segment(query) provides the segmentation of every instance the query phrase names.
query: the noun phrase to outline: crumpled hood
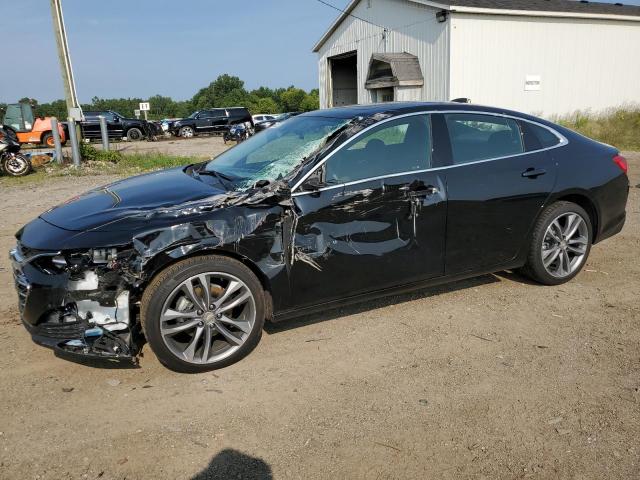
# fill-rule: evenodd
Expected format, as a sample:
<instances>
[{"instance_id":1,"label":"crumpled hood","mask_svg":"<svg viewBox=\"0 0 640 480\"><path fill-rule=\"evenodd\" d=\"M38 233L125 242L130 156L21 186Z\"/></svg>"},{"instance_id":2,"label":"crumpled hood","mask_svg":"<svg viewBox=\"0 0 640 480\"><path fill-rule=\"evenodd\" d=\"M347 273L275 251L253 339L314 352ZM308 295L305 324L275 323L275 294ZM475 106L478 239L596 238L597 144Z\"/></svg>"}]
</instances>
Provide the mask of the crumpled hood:
<instances>
[{"instance_id":1,"label":"crumpled hood","mask_svg":"<svg viewBox=\"0 0 640 480\"><path fill-rule=\"evenodd\" d=\"M102 227L101 231L109 231L109 224L113 224L113 229L117 229L118 221L133 215L140 215L159 208L169 208L187 202L191 202L222 194L224 190L215 188L184 173L182 167L181 167L129 178L85 193L70 200L43 213L40 218L53 225L70 231L85 231Z\"/></svg>"}]
</instances>

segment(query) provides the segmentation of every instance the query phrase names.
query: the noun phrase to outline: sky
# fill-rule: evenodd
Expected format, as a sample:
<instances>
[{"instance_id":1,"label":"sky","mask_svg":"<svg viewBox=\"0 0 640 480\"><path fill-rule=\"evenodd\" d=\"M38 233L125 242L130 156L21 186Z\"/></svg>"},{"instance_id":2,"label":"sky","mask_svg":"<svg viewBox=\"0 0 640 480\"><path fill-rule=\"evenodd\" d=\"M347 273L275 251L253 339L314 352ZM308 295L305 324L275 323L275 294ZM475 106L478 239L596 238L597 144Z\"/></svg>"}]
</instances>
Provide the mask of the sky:
<instances>
[{"instance_id":1,"label":"sky","mask_svg":"<svg viewBox=\"0 0 640 480\"><path fill-rule=\"evenodd\" d=\"M155 94L166 95L178 100L188 99L222 73L240 76L249 90L264 85L272 88L293 85L309 90L318 86L317 56L310 50L340 13L314 0L62 0L70 52L80 101L85 103L95 96L103 98L138 97L145 99ZM0 102L14 102L23 97L35 98L42 103L63 97L62 83L53 33L49 0L2 0L0 27L4 40L2 76L0 74ZM345 8L349 0L327 0L338 8ZM627 4L640 4L640 0L621 0Z\"/></svg>"}]
</instances>

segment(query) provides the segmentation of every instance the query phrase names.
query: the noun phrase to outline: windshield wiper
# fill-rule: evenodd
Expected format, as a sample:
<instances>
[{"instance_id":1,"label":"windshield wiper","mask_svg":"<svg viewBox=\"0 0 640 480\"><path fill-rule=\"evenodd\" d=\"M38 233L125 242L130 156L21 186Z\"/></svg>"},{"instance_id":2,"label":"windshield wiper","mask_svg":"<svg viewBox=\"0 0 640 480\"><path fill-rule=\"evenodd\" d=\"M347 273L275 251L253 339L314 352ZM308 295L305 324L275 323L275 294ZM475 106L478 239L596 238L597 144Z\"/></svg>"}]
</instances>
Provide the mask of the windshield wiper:
<instances>
[{"instance_id":1,"label":"windshield wiper","mask_svg":"<svg viewBox=\"0 0 640 480\"><path fill-rule=\"evenodd\" d=\"M199 175L204 175L213 176L219 180L224 187L228 190L233 190L233 178L220 172L213 170L209 170L203 169L196 172Z\"/></svg>"}]
</instances>

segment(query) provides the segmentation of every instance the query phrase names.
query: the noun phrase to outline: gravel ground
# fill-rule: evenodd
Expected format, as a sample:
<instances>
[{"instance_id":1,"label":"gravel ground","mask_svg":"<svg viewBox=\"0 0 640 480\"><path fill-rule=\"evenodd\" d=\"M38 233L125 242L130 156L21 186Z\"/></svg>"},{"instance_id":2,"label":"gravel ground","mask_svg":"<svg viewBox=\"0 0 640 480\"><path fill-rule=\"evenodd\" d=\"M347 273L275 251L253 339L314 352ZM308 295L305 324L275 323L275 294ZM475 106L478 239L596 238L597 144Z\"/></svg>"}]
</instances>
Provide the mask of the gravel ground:
<instances>
[{"instance_id":1,"label":"gravel ground","mask_svg":"<svg viewBox=\"0 0 640 480\"><path fill-rule=\"evenodd\" d=\"M33 343L19 323L7 254L0 255L0 357L2 392L0 406L0 479L310 478L565 479L640 478L640 258L639 188L631 188L627 225L621 234L595 247L584 271L571 283L558 287L540 287L508 272L491 275L267 327L262 342L250 356L234 366L208 374L179 376L161 367L147 347L138 370L100 370L65 362ZM83 177L1 190L0 251L5 253L13 243L13 232L44 209L111 178ZM629 153L632 186L640 184L640 153ZM211 141L211 137L175 143L181 146Z\"/></svg>"},{"instance_id":2,"label":"gravel ground","mask_svg":"<svg viewBox=\"0 0 640 480\"><path fill-rule=\"evenodd\" d=\"M118 150L124 153L158 153L190 157L212 158L228 148L224 143L221 136L206 135L196 137L187 139L176 137L166 137L154 142L142 141L131 142L121 141L110 143L110 148L114 150ZM69 157L71 156L70 147L64 147L64 155ZM101 142L93 142L90 144L98 149L102 148Z\"/></svg>"}]
</instances>

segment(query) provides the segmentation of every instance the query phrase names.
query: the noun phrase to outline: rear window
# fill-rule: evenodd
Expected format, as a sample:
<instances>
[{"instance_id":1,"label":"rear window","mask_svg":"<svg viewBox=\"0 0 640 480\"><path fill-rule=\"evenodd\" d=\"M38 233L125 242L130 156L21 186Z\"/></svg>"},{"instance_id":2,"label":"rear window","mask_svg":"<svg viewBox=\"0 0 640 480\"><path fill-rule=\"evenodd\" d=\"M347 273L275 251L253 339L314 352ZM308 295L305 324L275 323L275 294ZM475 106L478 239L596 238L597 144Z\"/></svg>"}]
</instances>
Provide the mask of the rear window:
<instances>
[{"instance_id":1,"label":"rear window","mask_svg":"<svg viewBox=\"0 0 640 480\"><path fill-rule=\"evenodd\" d=\"M524 152L524 146L517 121L510 118L488 115L460 113L462 114L444 114L451 143L454 164L462 164L477 161L514 155Z\"/></svg>"}]
</instances>

